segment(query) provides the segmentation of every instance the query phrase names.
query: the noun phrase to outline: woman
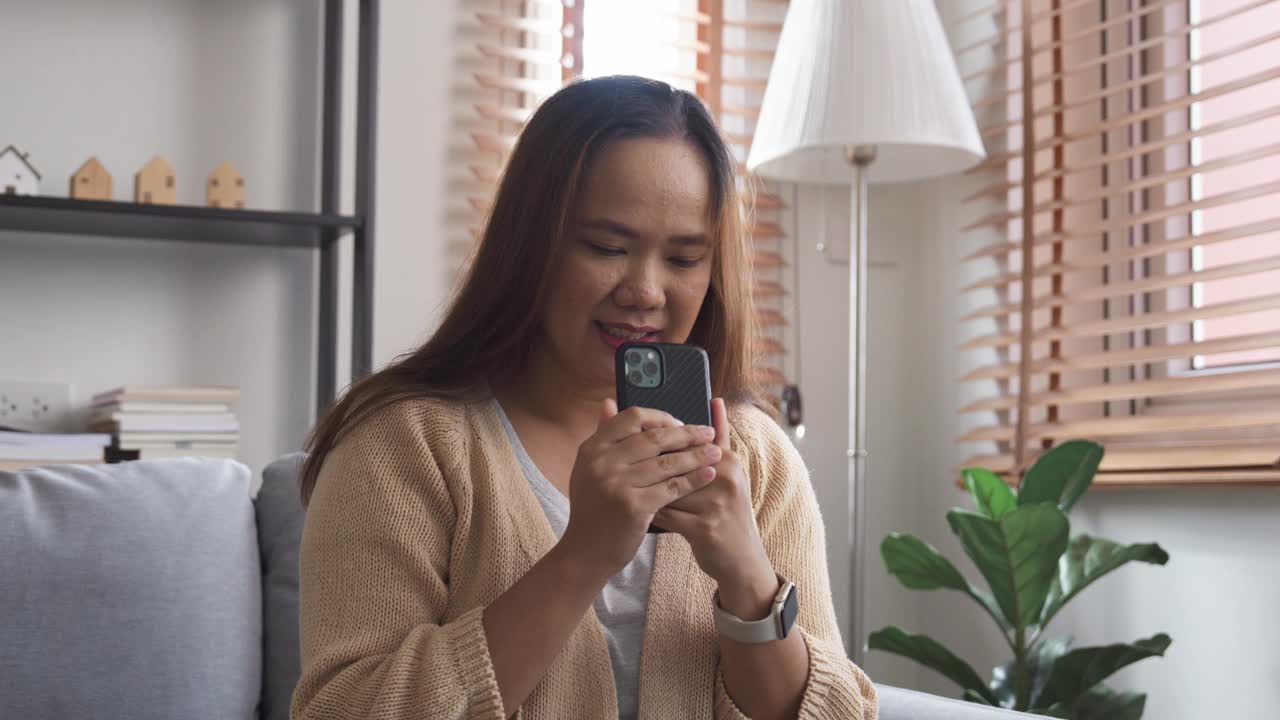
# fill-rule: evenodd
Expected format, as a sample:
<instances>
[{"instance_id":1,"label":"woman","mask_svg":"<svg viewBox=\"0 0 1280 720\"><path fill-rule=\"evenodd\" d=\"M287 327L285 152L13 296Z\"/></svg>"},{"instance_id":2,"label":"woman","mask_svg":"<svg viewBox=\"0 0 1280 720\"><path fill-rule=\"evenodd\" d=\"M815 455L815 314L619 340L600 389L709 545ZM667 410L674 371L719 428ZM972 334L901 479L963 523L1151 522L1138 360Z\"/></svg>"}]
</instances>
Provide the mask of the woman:
<instances>
[{"instance_id":1,"label":"woman","mask_svg":"<svg viewBox=\"0 0 1280 720\"><path fill-rule=\"evenodd\" d=\"M572 83L535 112L512 154L475 259L440 328L424 346L353 386L314 429L301 485L307 513L301 552L301 635L303 670L291 710L294 718L619 718L874 718L875 689L844 654L829 592L821 519L801 458L775 423L752 405L750 269L741 224L734 163L705 108L694 96L650 79L611 77ZM684 426L665 413L635 408L619 413L614 400L614 349L628 339L701 345L711 359L714 427ZM796 587L799 620L790 628L777 597L789 581ZM651 522L669 533L647 534Z\"/></svg>"}]
</instances>

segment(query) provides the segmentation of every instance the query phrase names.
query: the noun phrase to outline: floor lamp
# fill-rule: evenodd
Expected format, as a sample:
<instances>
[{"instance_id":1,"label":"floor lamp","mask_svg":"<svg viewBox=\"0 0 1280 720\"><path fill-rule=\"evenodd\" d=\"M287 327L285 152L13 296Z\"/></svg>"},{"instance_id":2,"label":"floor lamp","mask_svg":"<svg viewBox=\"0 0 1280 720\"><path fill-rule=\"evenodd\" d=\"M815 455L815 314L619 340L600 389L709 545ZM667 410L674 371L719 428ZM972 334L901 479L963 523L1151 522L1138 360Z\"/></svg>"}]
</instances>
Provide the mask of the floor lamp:
<instances>
[{"instance_id":1,"label":"floor lamp","mask_svg":"<svg viewBox=\"0 0 1280 720\"><path fill-rule=\"evenodd\" d=\"M867 183L916 180L958 172L979 162L985 154L951 50L932 0L792 0L778 43L747 163L749 169L761 177L788 182L851 185L852 211L850 258L850 344L849 411L847 455L851 521L850 655L861 664L865 637L861 593L866 565L864 510L866 443Z\"/></svg>"}]
</instances>

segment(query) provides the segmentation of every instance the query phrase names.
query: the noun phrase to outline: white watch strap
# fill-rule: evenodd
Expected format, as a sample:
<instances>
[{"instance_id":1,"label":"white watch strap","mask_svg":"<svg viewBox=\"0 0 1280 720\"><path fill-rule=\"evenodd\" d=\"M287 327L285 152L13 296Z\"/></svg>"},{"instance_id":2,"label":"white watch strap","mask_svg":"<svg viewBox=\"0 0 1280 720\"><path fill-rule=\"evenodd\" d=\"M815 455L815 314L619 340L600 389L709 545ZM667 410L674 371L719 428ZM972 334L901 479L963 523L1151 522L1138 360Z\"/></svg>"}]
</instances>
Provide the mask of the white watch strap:
<instances>
[{"instance_id":1,"label":"white watch strap","mask_svg":"<svg viewBox=\"0 0 1280 720\"><path fill-rule=\"evenodd\" d=\"M717 630L730 639L746 644L757 644L784 639L785 635L781 626L783 605L792 584L780 575L778 575L780 587L771 606L770 613L765 618L754 621L745 621L724 610L720 605L718 591L714 599L714 613Z\"/></svg>"}]
</instances>

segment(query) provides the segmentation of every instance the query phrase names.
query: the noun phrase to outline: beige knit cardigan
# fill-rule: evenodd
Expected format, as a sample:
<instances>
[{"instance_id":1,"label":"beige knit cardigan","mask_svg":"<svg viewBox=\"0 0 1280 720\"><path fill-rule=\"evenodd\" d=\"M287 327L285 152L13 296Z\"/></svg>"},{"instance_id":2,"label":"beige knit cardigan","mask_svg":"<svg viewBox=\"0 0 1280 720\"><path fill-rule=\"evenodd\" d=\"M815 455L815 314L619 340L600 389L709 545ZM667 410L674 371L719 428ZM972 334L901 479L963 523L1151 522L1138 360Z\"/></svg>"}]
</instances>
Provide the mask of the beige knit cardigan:
<instances>
[{"instance_id":1,"label":"beige knit cardigan","mask_svg":"<svg viewBox=\"0 0 1280 720\"><path fill-rule=\"evenodd\" d=\"M301 679L294 692L291 719L504 718L504 712L482 624L483 610L512 585L557 541L520 467L491 400L472 402L421 399L396 402L362 421L326 458L307 510L300 557ZM776 570L799 586L799 628L809 648L810 666L799 717L847 720L874 720L877 706L874 686L844 652L831 601L822 522L805 466L781 428L758 409L744 407L731 410L731 446L743 461L763 542ZM713 619L713 582L696 565L687 541L674 533L658 538L642 647L639 695L639 718L745 718L726 692L719 670L719 649ZM617 718L617 700L607 644L596 614L590 609L517 714L526 720Z\"/></svg>"}]
</instances>

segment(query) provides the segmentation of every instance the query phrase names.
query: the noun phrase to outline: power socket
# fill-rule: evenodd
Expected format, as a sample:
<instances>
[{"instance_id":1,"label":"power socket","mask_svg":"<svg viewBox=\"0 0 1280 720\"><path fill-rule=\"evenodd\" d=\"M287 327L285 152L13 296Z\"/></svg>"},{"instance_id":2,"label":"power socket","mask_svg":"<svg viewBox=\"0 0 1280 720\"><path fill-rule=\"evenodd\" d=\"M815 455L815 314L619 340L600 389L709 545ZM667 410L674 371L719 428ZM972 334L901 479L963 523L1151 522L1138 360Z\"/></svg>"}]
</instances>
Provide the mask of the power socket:
<instances>
[{"instance_id":1,"label":"power socket","mask_svg":"<svg viewBox=\"0 0 1280 720\"><path fill-rule=\"evenodd\" d=\"M70 430L73 386L69 384L44 382L34 382L0 379L0 425L35 432L66 432Z\"/></svg>"}]
</instances>

